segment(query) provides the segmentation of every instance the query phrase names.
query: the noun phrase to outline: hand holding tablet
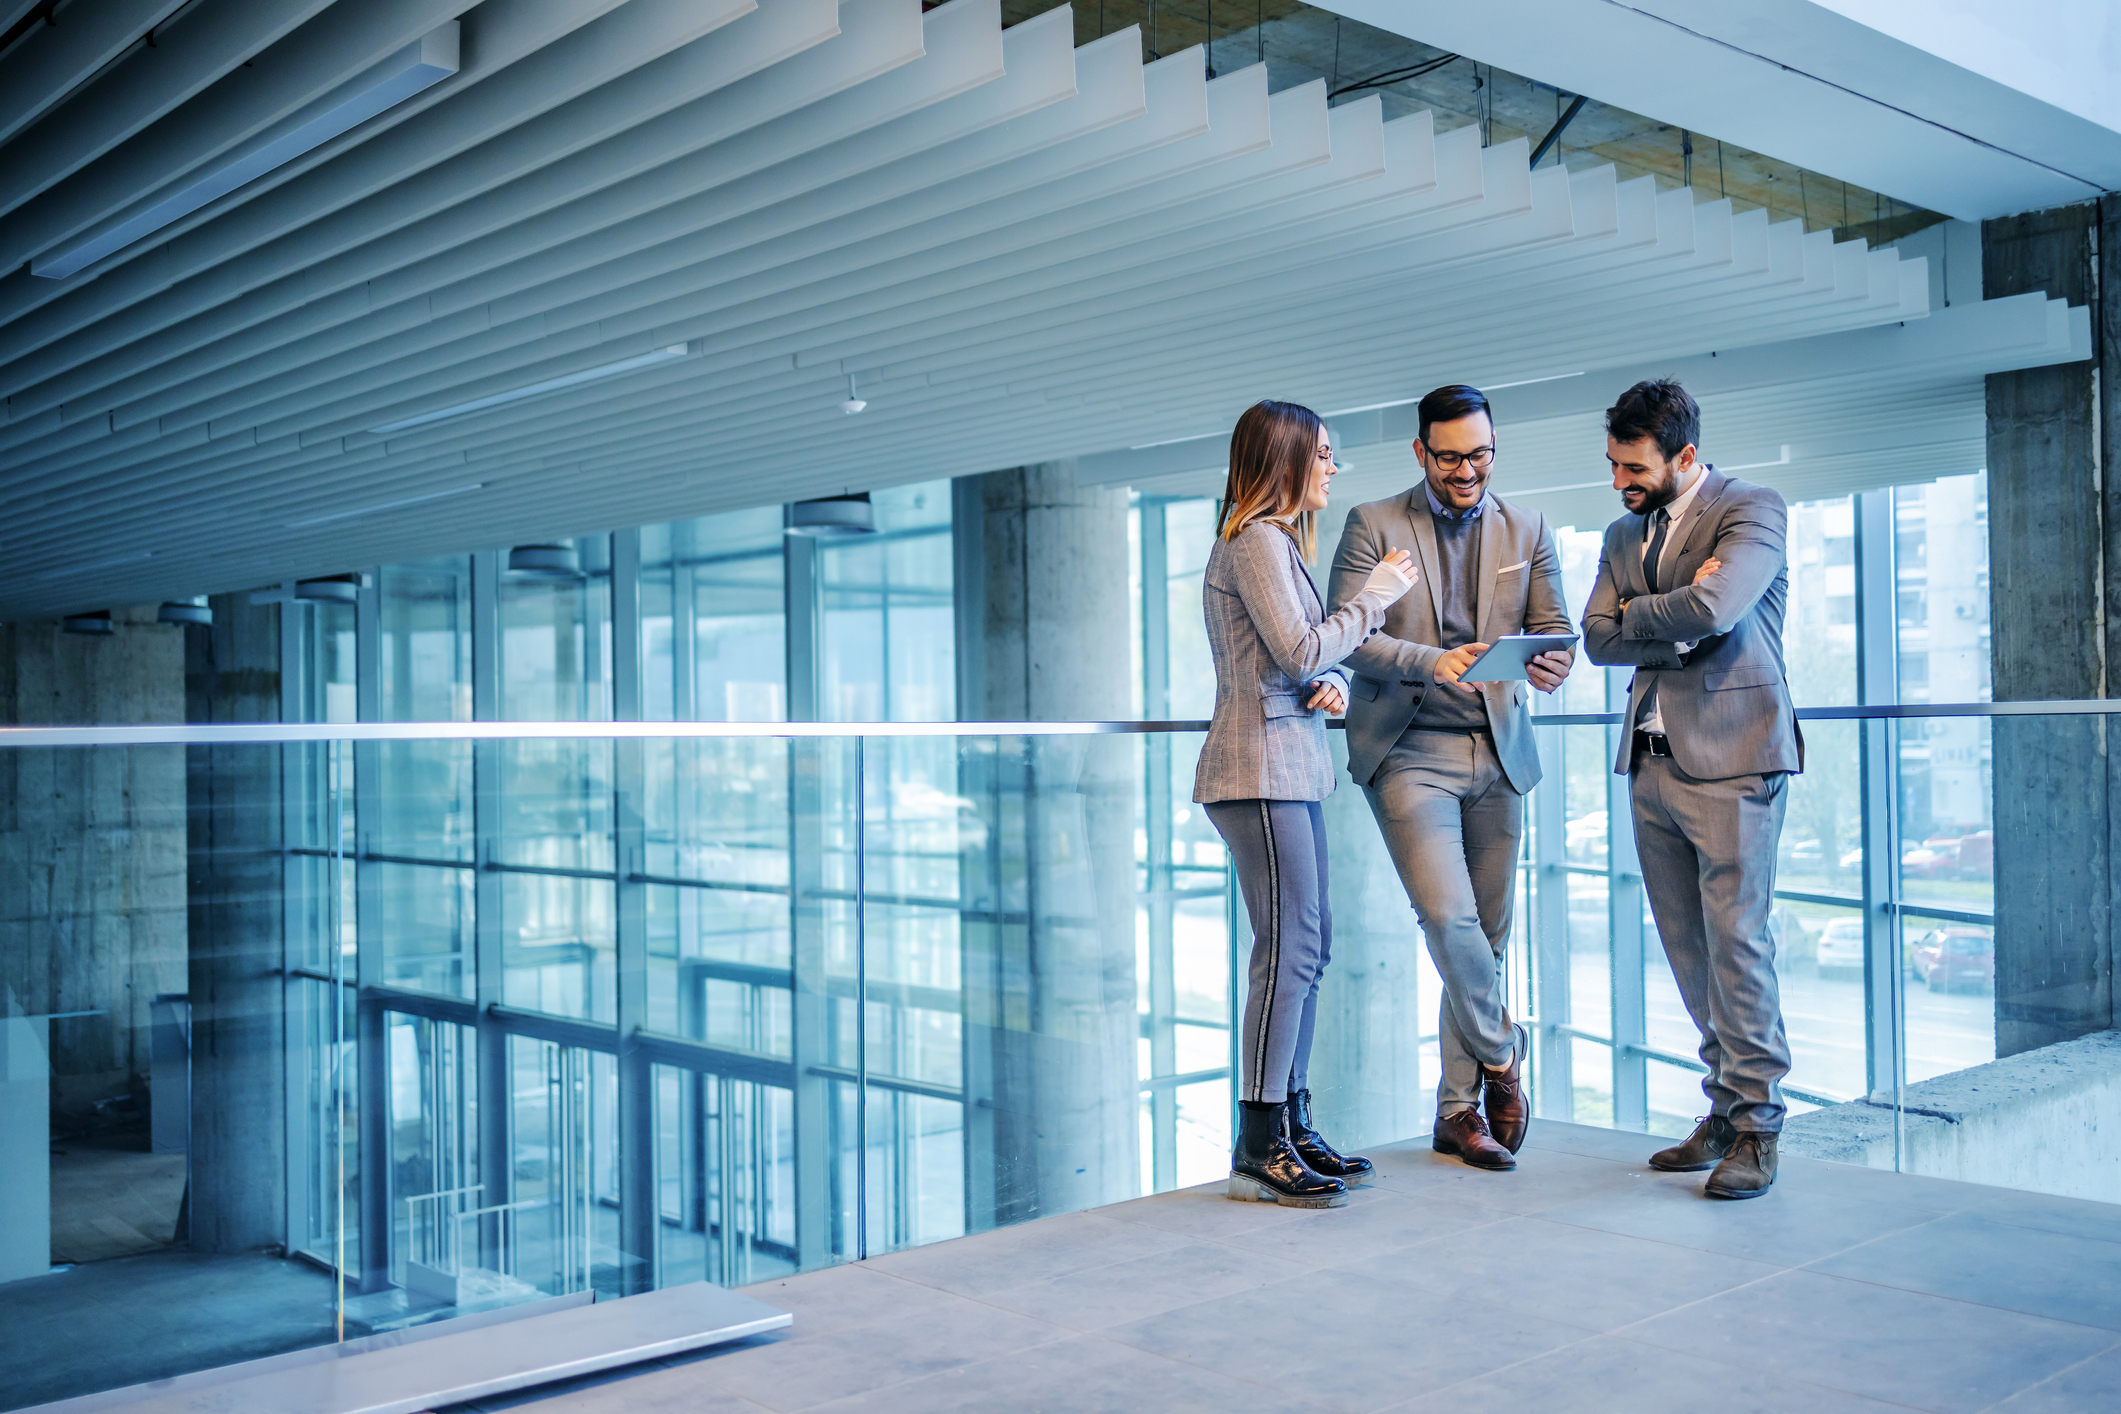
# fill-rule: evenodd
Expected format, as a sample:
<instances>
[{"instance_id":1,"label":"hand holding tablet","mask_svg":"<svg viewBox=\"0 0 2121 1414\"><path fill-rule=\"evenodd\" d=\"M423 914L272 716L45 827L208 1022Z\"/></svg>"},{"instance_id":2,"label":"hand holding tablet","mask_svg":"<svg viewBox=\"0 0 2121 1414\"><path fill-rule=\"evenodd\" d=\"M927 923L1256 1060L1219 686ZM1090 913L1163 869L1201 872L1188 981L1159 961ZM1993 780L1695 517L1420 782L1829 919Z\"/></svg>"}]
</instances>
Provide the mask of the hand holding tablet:
<instances>
[{"instance_id":1,"label":"hand holding tablet","mask_svg":"<svg viewBox=\"0 0 2121 1414\"><path fill-rule=\"evenodd\" d=\"M1500 637L1456 679L1464 683L1500 681L1523 681L1528 679L1527 665L1536 657L1549 652L1567 653L1578 640L1574 634L1550 634L1546 635L1512 635Z\"/></svg>"}]
</instances>

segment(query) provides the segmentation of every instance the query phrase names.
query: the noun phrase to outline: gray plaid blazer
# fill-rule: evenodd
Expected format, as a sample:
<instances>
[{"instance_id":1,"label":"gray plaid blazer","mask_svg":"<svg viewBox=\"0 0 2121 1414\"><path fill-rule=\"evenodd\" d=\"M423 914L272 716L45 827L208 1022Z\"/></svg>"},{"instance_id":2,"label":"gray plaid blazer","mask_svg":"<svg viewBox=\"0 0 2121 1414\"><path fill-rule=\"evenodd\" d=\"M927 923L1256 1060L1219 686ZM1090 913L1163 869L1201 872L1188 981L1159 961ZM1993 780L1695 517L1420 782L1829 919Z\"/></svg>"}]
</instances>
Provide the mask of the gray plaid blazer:
<instances>
[{"instance_id":1,"label":"gray plaid blazer","mask_svg":"<svg viewBox=\"0 0 2121 1414\"><path fill-rule=\"evenodd\" d=\"M1304 706L1314 683L1382 624L1386 607L1382 590L1359 593L1330 618L1290 533L1272 524L1254 522L1233 540L1216 539L1204 575L1203 610L1218 685L1213 720L1198 762L1193 800L1200 803L1245 799L1320 801L1334 789L1334 777L1325 737L1325 713ZM1346 677L1333 673L1344 693Z\"/></svg>"}]
</instances>

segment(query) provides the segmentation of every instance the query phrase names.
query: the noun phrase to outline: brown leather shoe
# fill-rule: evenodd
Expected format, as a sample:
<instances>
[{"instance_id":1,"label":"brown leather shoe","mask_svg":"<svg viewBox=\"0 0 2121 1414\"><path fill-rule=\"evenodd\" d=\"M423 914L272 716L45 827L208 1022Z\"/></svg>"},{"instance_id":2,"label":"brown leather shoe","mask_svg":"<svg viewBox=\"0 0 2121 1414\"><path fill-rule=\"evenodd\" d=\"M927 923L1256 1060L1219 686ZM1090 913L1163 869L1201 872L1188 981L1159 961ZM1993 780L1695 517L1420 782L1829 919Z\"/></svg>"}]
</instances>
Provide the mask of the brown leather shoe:
<instances>
[{"instance_id":1,"label":"brown leather shoe","mask_svg":"<svg viewBox=\"0 0 2121 1414\"><path fill-rule=\"evenodd\" d=\"M1712 1168L1728 1153L1739 1132L1724 1116L1712 1114L1701 1119L1692 1134L1681 1143L1653 1154L1648 1161L1650 1167L1667 1172L1694 1172Z\"/></svg>"},{"instance_id":2,"label":"brown leather shoe","mask_svg":"<svg viewBox=\"0 0 2121 1414\"><path fill-rule=\"evenodd\" d=\"M1779 1135L1771 1132L1741 1131L1706 1183L1704 1191L1708 1196L1724 1199L1744 1199L1757 1197L1767 1192L1774 1183L1778 1164Z\"/></svg>"},{"instance_id":3,"label":"brown leather shoe","mask_svg":"<svg viewBox=\"0 0 2121 1414\"><path fill-rule=\"evenodd\" d=\"M1494 1139L1513 1155L1520 1150L1526 1137L1529 1117L1528 1103L1522 1084L1522 1069L1529 1047L1529 1034L1522 1025L1513 1023L1513 1050L1509 1066L1500 1070L1481 1067L1484 1114Z\"/></svg>"},{"instance_id":4,"label":"brown leather shoe","mask_svg":"<svg viewBox=\"0 0 2121 1414\"><path fill-rule=\"evenodd\" d=\"M1467 1165L1494 1171L1514 1170L1516 1162L1510 1151L1492 1137L1486 1121L1476 1109L1465 1109L1438 1118L1433 1129L1432 1144L1436 1152L1457 1156Z\"/></svg>"}]
</instances>

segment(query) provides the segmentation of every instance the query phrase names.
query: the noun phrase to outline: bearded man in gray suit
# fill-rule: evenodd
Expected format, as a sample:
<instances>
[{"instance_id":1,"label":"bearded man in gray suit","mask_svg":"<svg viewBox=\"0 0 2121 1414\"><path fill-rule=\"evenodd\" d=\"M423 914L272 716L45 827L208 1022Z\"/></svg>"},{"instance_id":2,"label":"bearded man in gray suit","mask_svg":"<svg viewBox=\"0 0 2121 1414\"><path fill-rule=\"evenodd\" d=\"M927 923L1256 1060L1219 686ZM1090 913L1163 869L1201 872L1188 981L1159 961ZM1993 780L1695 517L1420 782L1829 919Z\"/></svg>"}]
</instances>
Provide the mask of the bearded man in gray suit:
<instances>
[{"instance_id":1,"label":"bearded man in gray suit","mask_svg":"<svg viewBox=\"0 0 2121 1414\"><path fill-rule=\"evenodd\" d=\"M1438 1025L1442 1068L1432 1145L1478 1168L1513 1169L1530 1118L1521 1078L1529 1037L1507 1014L1501 964L1510 928L1523 799L1541 777L1525 681L1462 684L1463 674L1499 635L1569 633L1556 543L1540 513L1505 502L1488 491L1497 449L1487 399L1474 387L1451 385L1432 391L1418 405L1419 436L1413 447L1426 479L1403 494L1352 509L1332 566L1328 597L1335 610L1361 592L1373 567L1392 548L1412 548L1422 584L1388 609L1382 627L1342 661L1352 675L1347 718L1349 774L1363 787L1419 921L1444 988ZM1528 667L1530 685L1551 693L1568 674L1572 653L1540 654Z\"/></svg>"},{"instance_id":2,"label":"bearded man in gray suit","mask_svg":"<svg viewBox=\"0 0 2121 1414\"><path fill-rule=\"evenodd\" d=\"M1802 769L1802 741L1785 675L1781 640L1787 591L1785 502L1774 490L1725 476L1697 458L1700 409L1677 381L1652 379L1629 388L1606 414L1609 460L1627 512L1607 528L1598 576L1582 623L1591 662L1635 667L1615 770L1630 777L1633 826L1645 890L1682 998L1699 1032L1710 1111L1686 1141L1651 1157L1651 1166L1668 1171L1714 1170L1704 1189L1712 1197L1742 1199L1766 1193L1776 1177L1778 1137L1785 1111L1778 1083L1790 1067L1770 926L1778 840L1787 804L1789 775Z\"/></svg>"}]
</instances>

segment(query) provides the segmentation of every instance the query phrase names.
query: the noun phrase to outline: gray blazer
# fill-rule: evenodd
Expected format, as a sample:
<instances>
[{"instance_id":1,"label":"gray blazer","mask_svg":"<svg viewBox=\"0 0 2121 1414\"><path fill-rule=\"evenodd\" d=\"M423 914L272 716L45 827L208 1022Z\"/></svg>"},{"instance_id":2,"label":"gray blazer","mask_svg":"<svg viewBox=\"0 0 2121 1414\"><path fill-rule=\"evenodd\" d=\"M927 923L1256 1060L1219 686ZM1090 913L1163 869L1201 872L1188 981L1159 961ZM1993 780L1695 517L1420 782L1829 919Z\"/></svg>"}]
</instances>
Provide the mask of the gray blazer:
<instances>
[{"instance_id":1,"label":"gray blazer","mask_svg":"<svg viewBox=\"0 0 2121 1414\"><path fill-rule=\"evenodd\" d=\"M1350 512L1332 568L1328 599L1337 606L1359 589L1370 568L1391 547L1411 548L1427 589L1418 586L1390 608L1381 633L1347 656L1347 666L1354 671L1347 726L1350 774L1357 783L1367 785L1412 718L1434 680L1434 666L1442 655L1437 577L1439 554L1434 520L1424 486L1418 484L1400 496L1359 505ZM1482 643L1510 633L1571 633L1556 543L1541 513L1512 505L1490 494L1484 510L1477 581L1476 623ZM1500 762L1514 790L1526 794L1542 778L1529 710L1529 684L1521 681L1479 684Z\"/></svg>"},{"instance_id":2,"label":"gray blazer","mask_svg":"<svg viewBox=\"0 0 2121 1414\"><path fill-rule=\"evenodd\" d=\"M1325 737L1325 713L1305 707L1312 685L1384 620L1383 593L1376 591L1354 596L1349 605L1329 617L1290 534L1274 525L1255 521L1233 540L1216 539L1204 575L1203 609L1216 677L1216 701L1212 723L1197 766L1193 800L1200 803L1245 799L1316 801L1330 794L1335 785ZM1345 692L1345 677L1332 673Z\"/></svg>"},{"instance_id":3,"label":"gray blazer","mask_svg":"<svg viewBox=\"0 0 2121 1414\"><path fill-rule=\"evenodd\" d=\"M1729 477L1709 466L1675 552L1667 548L1669 592L1655 594L1642 566L1647 518L1627 514L1608 525L1596 582L1583 619L1586 652L1594 664L1635 666L1625 721L1632 728L1644 692L1653 680L1673 759L1686 774L1705 780L1803 769L1803 743L1786 677L1781 640L1787 595L1786 502L1771 489ZM1622 732L1615 772L1626 775L1632 764L1632 731ZM1698 586L1691 583L1695 571L1713 555L1723 568ZM1697 643L1682 659L1677 644Z\"/></svg>"}]
</instances>

